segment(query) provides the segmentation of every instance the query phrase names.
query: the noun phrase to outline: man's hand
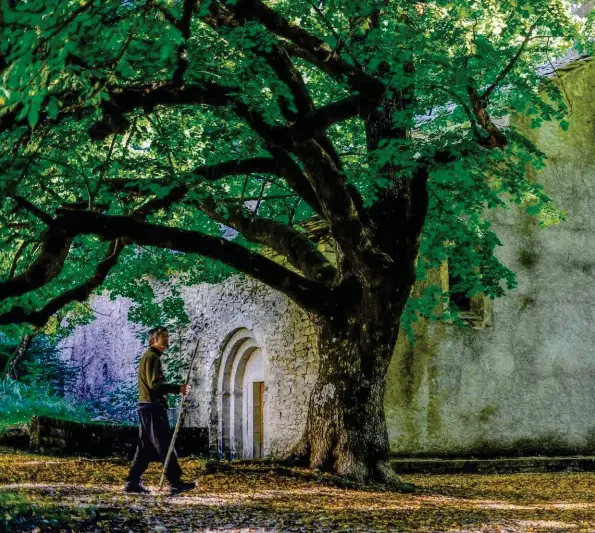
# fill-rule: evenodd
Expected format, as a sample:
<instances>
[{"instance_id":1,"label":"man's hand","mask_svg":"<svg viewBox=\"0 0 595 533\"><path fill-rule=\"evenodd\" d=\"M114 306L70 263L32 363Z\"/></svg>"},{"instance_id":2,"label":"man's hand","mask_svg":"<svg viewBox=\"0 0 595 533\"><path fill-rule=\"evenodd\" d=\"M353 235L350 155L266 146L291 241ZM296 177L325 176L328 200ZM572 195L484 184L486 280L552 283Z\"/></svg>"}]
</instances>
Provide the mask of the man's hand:
<instances>
[{"instance_id":1,"label":"man's hand","mask_svg":"<svg viewBox=\"0 0 595 533\"><path fill-rule=\"evenodd\" d=\"M184 384L180 386L180 393L183 395L187 395L191 390L191 385L187 384Z\"/></svg>"}]
</instances>

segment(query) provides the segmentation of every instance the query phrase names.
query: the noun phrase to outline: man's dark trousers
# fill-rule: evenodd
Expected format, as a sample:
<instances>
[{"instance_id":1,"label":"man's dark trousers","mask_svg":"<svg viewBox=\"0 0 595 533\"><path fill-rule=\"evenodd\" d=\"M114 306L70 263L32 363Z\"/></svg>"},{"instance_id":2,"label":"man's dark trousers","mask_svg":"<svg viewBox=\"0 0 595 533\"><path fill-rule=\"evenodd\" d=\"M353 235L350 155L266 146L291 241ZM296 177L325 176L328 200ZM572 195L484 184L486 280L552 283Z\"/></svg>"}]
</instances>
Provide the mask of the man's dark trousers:
<instances>
[{"instance_id":1,"label":"man's dark trousers","mask_svg":"<svg viewBox=\"0 0 595 533\"><path fill-rule=\"evenodd\" d=\"M150 461L158 459L164 464L171 440L171 434L166 407L159 403L141 403L138 410L140 422L139 441L127 481L130 484L138 484L143 474L149 466ZM175 450L173 450L166 472L166 477L170 485L180 482L181 472Z\"/></svg>"}]
</instances>

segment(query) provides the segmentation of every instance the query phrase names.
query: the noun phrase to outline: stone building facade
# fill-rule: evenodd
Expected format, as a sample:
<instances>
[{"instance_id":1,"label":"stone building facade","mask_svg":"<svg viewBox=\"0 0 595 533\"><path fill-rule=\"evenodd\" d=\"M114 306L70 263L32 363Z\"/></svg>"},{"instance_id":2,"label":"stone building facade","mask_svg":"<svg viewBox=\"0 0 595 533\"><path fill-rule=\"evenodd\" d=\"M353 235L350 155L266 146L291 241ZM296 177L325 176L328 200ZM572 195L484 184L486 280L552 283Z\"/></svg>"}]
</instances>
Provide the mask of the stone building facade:
<instances>
[{"instance_id":1,"label":"stone building facade","mask_svg":"<svg viewBox=\"0 0 595 533\"><path fill-rule=\"evenodd\" d=\"M250 279L231 278L217 285L202 284L181 289L191 323L187 329L176 333L183 337L183 357L188 360L197 347L197 353L193 367L191 405L184 422L189 426L209 427L210 451L224 457L255 457L281 454L299 438L304 424L309 391L313 386L317 371L316 341L308 316L284 295ZM80 368L81 390L100 395L107 371L110 379L132 380L136 377L135 359L145 348L141 329L126 320L131 301L119 299L114 303L104 296L96 296L90 302L98 317L91 324L77 327L73 334L63 341L61 348L64 357Z\"/></svg>"},{"instance_id":2,"label":"stone building facade","mask_svg":"<svg viewBox=\"0 0 595 533\"><path fill-rule=\"evenodd\" d=\"M595 444L595 203L595 111L595 61L578 59L558 70L557 77L573 107L568 132L552 122L532 131L521 117L511 117L548 156L548 167L534 177L569 215L562 225L539 230L534 220L514 209L494 214L494 225L503 245L497 252L504 263L518 274L518 289L493 302L480 298L471 303L469 321L472 326L462 331L447 323L417 324L415 347L402 335L389 370L385 404L391 447L395 454L453 455L491 453L590 451ZM295 443L304 427L308 396L317 374L316 340L308 316L281 294L255 281L233 277L218 285L201 285L185 288L183 295L192 324L183 334L186 356L200 343L193 373L193 405L186 423L209 428L211 450L221 456L254 457L283 454ZM82 385L90 388L106 375L122 380L135 374L134 359L143 349L138 327L126 321L127 301L111 302L102 296L93 298L92 305L98 313L96 322L78 328L63 344L63 355L80 365Z\"/></svg>"}]
</instances>

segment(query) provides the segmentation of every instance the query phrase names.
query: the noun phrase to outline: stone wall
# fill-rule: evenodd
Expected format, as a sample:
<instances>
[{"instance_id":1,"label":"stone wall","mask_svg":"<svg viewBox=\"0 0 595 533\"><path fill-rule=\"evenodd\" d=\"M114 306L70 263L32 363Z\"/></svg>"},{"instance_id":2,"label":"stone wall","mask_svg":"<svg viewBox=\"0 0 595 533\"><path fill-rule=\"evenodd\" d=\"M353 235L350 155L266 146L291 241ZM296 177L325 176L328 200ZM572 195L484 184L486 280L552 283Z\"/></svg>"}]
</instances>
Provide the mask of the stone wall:
<instances>
[{"instance_id":1,"label":"stone wall","mask_svg":"<svg viewBox=\"0 0 595 533\"><path fill-rule=\"evenodd\" d=\"M132 459L135 452L138 440L138 428L133 426L123 426L93 423L81 423L40 416L34 416L31 421L29 428L29 449L44 454L61 456L66 455L79 455L97 457L107 457L120 456ZM202 456L206 455L208 450L208 437L205 428L181 428L175 444L176 451L181 458L189 455Z\"/></svg>"},{"instance_id":2,"label":"stone wall","mask_svg":"<svg viewBox=\"0 0 595 533\"><path fill-rule=\"evenodd\" d=\"M539 129L531 130L527 121L512 118L548 156L548 166L534 177L568 214L568 220L557 226L540 230L533 219L515 209L493 213L495 229L504 246L497 251L503 263L517 273L518 289L493 302L491 326L462 332L447 324L433 325L421 324L417 332L417 346L412 347L402 338L389 370L388 389L385 404L392 448L396 453L457 454L481 454L539 452L591 452L595 442L595 338L595 149L595 99L591 96L595 82L595 61L578 61L560 75L573 110L567 133L555 123L546 123Z\"/></svg>"},{"instance_id":3,"label":"stone wall","mask_svg":"<svg viewBox=\"0 0 595 533\"><path fill-rule=\"evenodd\" d=\"M284 452L300 437L305 423L305 410L309 393L313 385L317 370L317 359L316 346L311 323L307 315L285 296L255 281L244 278L232 278L218 285L201 285L185 288L182 292L189 315L194 321L193 329L186 333L186 338L200 341L200 347L194 371L194 397L198 406L188 420L189 425L210 426L213 448L218 418L216 396L216 386L221 356L232 335L240 330L249 330L262 352L265 368L265 455L276 455Z\"/></svg>"},{"instance_id":4,"label":"stone wall","mask_svg":"<svg viewBox=\"0 0 595 533\"><path fill-rule=\"evenodd\" d=\"M190 400L192 407L185 418L185 425L209 428L212 454L218 453L218 427L221 414L217 410L217 380L222 354L231 337L239 331L247 331L261 349L265 368L265 387L264 454L275 455L285 452L299 438L304 427L307 399L317 373L316 344L311 323L307 315L283 295L256 281L235 276L218 285L203 284L181 289L191 324L186 330L179 332L183 339L183 355L188 361L198 341L198 349L191 380L193 388ZM135 358L145 350L143 328L127 322L127 312L132 302L122 299L113 302L103 295L91 298L90 306L98 312L93 323L79 327L61 345L63 356L85 370L80 373L79 388L90 393L105 394L101 387L105 377L105 367L111 379L127 380L136 376Z\"/></svg>"}]
</instances>

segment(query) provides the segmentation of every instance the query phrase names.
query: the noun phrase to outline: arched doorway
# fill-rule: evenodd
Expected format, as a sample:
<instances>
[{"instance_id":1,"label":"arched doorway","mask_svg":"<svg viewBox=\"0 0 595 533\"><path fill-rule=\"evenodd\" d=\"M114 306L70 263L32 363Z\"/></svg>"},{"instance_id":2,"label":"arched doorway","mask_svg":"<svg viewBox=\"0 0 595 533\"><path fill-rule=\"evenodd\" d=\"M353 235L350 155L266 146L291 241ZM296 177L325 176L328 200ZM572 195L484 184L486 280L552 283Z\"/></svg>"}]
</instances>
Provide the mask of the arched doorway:
<instances>
[{"instance_id":1,"label":"arched doorway","mask_svg":"<svg viewBox=\"0 0 595 533\"><path fill-rule=\"evenodd\" d=\"M217 377L217 407L218 456L228 458L257 458L263 456L265 445L265 413L266 397L264 360L261 348L250 330L242 328L230 337L223 350Z\"/></svg>"}]
</instances>

